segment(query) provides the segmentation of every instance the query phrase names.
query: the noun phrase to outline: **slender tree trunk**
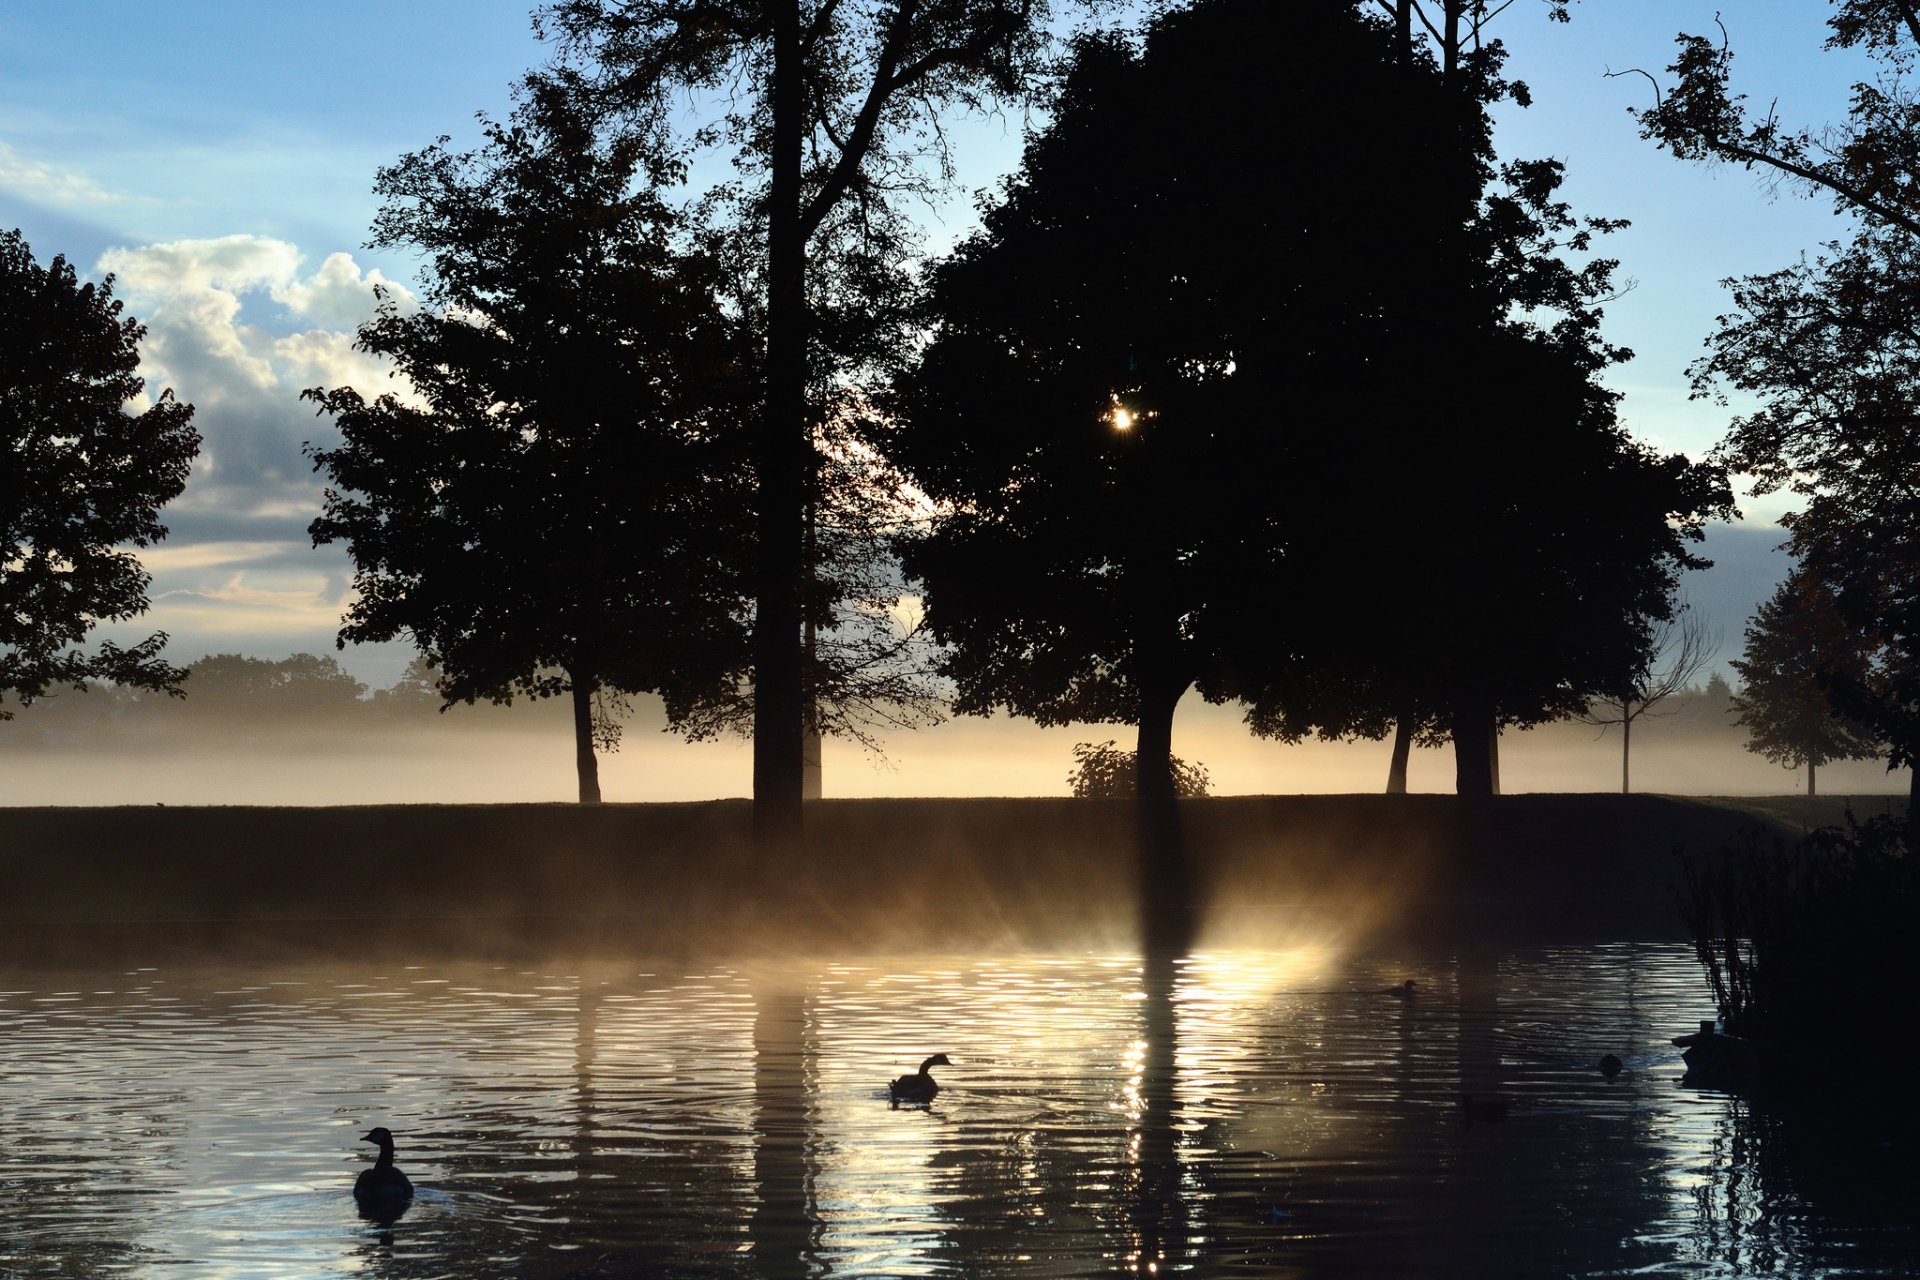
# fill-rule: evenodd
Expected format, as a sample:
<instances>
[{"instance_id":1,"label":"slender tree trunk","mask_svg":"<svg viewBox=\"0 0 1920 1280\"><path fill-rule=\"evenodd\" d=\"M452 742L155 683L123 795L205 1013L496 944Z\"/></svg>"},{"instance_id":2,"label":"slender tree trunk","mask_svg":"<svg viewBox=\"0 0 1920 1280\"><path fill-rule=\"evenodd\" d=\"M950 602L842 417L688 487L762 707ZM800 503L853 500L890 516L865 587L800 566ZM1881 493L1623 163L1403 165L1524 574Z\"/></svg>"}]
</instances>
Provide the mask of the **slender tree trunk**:
<instances>
[{"instance_id":1,"label":"slender tree trunk","mask_svg":"<svg viewBox=\"0 0 1920 1280\"><path fill-rule=\"evenodd\" d=\"M593 679L578 672L569 672L575 739L579 802L585 804L601 803L601 795L592 729L592 700L597 685Z\"/></svg>"},{"instance_id":2,"label":"slender tree trunk","mask_svg":"<svg viewBox=\"0 0 1920 1280\"><path fill-rule=\"evenodd\" d=\"M1407 793L1407 776L1413 733L1413 722L1411 717L1403 715L1397 718L1386 793L1392 795L1403 795Z\"/></svg>"},{"instance_id":3,"label":"slender tree trunk","mask_svg":"<svg viewBox=\"0 0 1920 1280\"><path fill-rule=\"evenodd\" d=\"M1622 795L1630 794L1630 775L1629 771L1631 730L1633 717L1630 710L1623 705L1623 714Z\"/></svg>"},{"instance_id":4,"label":"slender tree trunk","mask_svg":"<svg viewBox=\"0 0 1920 1280\"><path fill-rule=\"evenodd\" d=\"M1500 753L1500 729L1497 719L1490 719L1488 730L1488 766L1491 794L1496 795L1501 794Z\"/></svg>"},{"instance_id":5,"label":"slender tree trunk","mask_svg":"<svg viewBox=\"0 0 1920 1280\"><path fill-rule=\"evenodd\" d=\"M772 5L774 56L771 91L772 145L769 199L769 271L766 404L755 449L758 494L756 608L753 638L754 690L753 829L762 848L797 846L801 833L803 707L799 593L801 571L805 460L807 443L805 248L801 204L801 175L805 109L799 0L780 0Z\"/></svg>"},{"instance_id":6,"label":"slender tree trunk","mask_svg":"<svg viewBox=\"0 0 1920 1280\"><path fill-rule=\"evenodd\" d=\"M1492 717L1483 703L1470 699L1456 704L1452 709L1450 729L1456 760L1456 793L1463 797L1483 798L1493 796L1491 728Z\"/></svg>"},{"instance_id":7,"label":"slender tree trunk","mask_svg":"<svg viewBox=\"0 0 1920 1280\"><path fill-rule=\"evenodd\" d=\"M1403 66L1411 67L1413 60L1412 16L1412 0L1396 0L1395 13L1395 37L1398 54Z\"/></svg>"},{"instance_id":8,"label":"slender tree trunk","mask_svg":"<svg viewBox=\"0 0 1920 1280\"><path fill-rule=\"evenodd\" d=\"M1807 795L1811 797L1817 795L1816 761L1810 756L1807 767Z\"/></svg>"},{"instance_id":9,"label":"slender tree trunk","mask_svg":"<svg viewBox=\"0 0 1920 1280\"><path fill-rule=\"evenodd\" d=\"M1906 821L1907 846L1910 854L1920 850L1920 761L1910 765L1910 783Z\"/></svg>"},{"instance_id":10,"label":"slender tree trunk","mask_svg":"<svg viewBox=\"0 0 1920 1280\"><path fill-rule=\"evenodd\" d=\"M822 744L816 688L817 672L817 630L811 599L817 583L817 533L818 461L810 458L809 477L809 493L806 505L805 536L805 577L808 599L804 610L803 651L802 800L818 800L823 796Z\"/></svg>"}]
</instances>

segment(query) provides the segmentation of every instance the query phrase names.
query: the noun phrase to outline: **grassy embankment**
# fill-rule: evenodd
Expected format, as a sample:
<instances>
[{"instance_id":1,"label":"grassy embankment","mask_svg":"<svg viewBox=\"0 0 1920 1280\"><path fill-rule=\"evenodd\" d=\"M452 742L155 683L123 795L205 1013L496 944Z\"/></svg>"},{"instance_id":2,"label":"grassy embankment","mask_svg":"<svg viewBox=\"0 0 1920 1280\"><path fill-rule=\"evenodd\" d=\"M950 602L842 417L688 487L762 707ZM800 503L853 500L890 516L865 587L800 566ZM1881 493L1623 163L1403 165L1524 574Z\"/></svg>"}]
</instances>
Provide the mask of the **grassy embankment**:
<instances>
[{"instance_id":1,"label":"grassy embankment","mask_svg":"<svg viewBox=\"0 0 1920 1280\"><path fill-rule=\"evenodd\" d=\"M977 946L1128 946L1136 917L1130 805L1060 799L829 800L810 807L808 851L792 863L761 865L748 838L748 804L405 806L318 808L22 808L6 811L0 853L0 935L28 948L278 945L287 948L443 945L471 948L600 945L645 948L794 946L845 951ZM1401 932L1497 931L1506 937L1683 937L1673 896L1678 850L1712 854L1758 823L1796 832L1841 817L1842 798L1727 801L1593 795L1524 795L1468 810L1448 796L1227 797L1187 803L1182 814L1208 941L1276 945L1331 936L1347 941ZM1876 796L1857 802L1862 815L1887 807Z\"/></svg>"}]
</instances>

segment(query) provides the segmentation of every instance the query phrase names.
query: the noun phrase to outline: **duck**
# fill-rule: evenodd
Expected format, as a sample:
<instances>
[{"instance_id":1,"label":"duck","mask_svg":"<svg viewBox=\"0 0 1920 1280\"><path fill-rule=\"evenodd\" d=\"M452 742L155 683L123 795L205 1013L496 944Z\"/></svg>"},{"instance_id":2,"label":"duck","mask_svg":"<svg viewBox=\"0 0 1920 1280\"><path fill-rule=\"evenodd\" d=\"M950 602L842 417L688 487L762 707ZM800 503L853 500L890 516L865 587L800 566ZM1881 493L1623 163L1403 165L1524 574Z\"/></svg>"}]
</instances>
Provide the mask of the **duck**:
<instances>
[{"instance_id":1,"label":"duck","mask_svg":"<svg viewBox=\"0 0 1920 1280\"><path fill-rule=\"evenodd\" d=\"M1603 1077L1610 1079L1617 1077L1623 1070L1623 1064L1620 1058L1613 1054L1609 1053L1604 1055L1599 1059L1598 1068Z\"/></svg>"},{"instance_id":2,"label":"duck","mask_svg":"<svg viewBox=\"0 0 1920 1280\"><path fill-rule=\"evenodd\" d=\"M385 1127L375 1127L364 1135L360 1141L377 1144L379 1151L375 1164L360 1173L354 1187L354 1197L364 1205L370 1203L391 1205L410 1200L414 1191L408 1178L394 1163L394 1142L392 1133Z\"/></svg>"},{"instance_id":3,"label":"duck","mask_svg":"<svg viewBox=\"0 0 1920 1280\"><path fill-rule=\"evenodd\" d=\"M1416 982L1412 979L1406 979L1402 983L1380 989L1377 993L1403 999L1410 998L1416 994Z\"/></svg>"},{"instance_id":4,"label":"duck","mask_svg":"<svg viewBox=\"0 0 1920 1280\"><path fill-rule=\"evenodd\" d=\"M889 1094L893 1102L930 1102L939 1091L939 1085L930 1075L930 1067L951 1065L950 1060L943 1052L925 1059L916 1073L899 1076L889 1084Z\"/></svg>"}]
</instances>

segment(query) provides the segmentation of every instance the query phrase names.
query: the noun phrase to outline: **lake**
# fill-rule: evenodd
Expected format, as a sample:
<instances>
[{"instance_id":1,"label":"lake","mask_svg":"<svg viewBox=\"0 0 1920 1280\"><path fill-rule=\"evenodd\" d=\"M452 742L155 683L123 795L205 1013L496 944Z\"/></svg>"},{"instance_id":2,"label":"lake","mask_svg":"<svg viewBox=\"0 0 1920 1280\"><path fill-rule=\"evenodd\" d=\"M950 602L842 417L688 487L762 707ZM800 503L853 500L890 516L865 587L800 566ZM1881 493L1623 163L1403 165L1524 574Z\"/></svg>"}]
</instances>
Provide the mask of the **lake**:
<instances>
[{"instance_id":1,"label":"lake","mask_svg":"<svg viewBox=\"0 0 1920 1280\"><path fill-rule=\"evenodd\" d=\"M1676 945L1488 946L1360 955L1317 949L1205 952L1149 963L1129 954L1024 954L747 962L605 959L499 965L436 960L254 969L176 964L0 969L0 1273L9 1276L374 1277L1279 1275L1284 1277L1907 1275L1920 1253L1912 1162L1854 1116L1838 1124L1776 1121L1729 1097L1686 1088L1671 1037L1713 1014L1689 949ZM390 1126L418 1195L395 1221L363 1220L349 1191L374 1149L356 1140L373 1125ZM931 1105L892 1107L885 1084L937 1051L952 1057ZM1606 1052L1626 1063L1612 1080L1596 1068ZM1411 977L1411 999L1383 993Z\"/></svg>"}]
</instances>

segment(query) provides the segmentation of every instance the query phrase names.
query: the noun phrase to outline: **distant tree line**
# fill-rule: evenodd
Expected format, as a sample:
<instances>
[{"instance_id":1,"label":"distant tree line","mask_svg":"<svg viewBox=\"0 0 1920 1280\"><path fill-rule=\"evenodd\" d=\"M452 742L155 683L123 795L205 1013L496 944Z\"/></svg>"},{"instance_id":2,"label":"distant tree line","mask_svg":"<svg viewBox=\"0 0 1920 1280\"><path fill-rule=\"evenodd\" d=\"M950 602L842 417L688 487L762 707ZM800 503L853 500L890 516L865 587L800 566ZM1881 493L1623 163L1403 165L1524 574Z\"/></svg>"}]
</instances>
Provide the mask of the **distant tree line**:
<instances>
[{"instance_id":1,"label":"distant tree line","mask_svg":"<svg viewBox=\"0 0 1920 1280\"><path fill-rule=\"evenodd\" d=\"M390 688L369 688L330 657L298 652L280 660L230 653L208 655L179 668L173 684L179 695L127 683L87 683L42 696L0 743L17 747L137 745L181 735L211 735L253 738L292 735L362 733L445 724L438 715L445 705L437 676L420 658L413 661ZM537 723L558 728L561 717L541 716ZM463 727L503 722L463 720Z\"/></svg>"}]
</instances>

